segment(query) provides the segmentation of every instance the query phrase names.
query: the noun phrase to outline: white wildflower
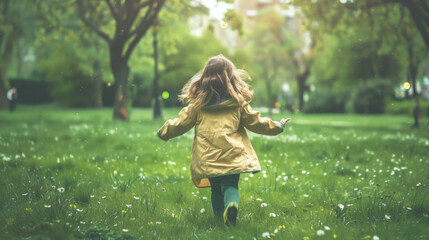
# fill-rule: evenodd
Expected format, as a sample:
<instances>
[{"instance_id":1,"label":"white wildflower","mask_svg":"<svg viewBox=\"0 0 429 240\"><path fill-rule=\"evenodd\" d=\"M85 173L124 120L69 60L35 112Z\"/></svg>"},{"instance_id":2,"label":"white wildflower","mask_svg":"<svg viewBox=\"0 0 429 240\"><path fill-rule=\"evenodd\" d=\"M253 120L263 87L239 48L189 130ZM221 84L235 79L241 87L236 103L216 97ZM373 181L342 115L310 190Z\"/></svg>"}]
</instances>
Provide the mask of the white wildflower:
<instances>
[{"instance_id":1,"label":"white wildflower","mask_svg":"<svg viewBox=\"0 0 429 240\"><path fill-rule=\"evenodd\" d=\"M325 234L326 233L322 230L317 230L316 235L319 236L324 236Z\"/></svg>"},{"instance_id":2,"label":"white wildflower","mask_svg":"<svg viewBox=\"0 0 429 240\"><path fill-rule=\"evenodd\" d=\"M270 233L268 232L264 232L263 234L262 232L262 237L265 238L271 238L270 235Z\"/></svg>"}]
</instances>

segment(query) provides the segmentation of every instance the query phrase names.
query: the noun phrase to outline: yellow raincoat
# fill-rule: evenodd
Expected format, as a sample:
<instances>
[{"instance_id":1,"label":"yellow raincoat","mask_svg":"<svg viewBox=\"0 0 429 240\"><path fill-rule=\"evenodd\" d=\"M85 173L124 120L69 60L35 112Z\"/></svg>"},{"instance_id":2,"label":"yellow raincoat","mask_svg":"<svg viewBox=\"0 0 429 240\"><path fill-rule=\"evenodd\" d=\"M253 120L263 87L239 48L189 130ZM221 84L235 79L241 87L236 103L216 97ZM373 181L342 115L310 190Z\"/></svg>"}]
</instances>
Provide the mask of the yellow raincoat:
<instances>
[{"instance_id":1,"label":"yellow raincoat","mask_svg":"<svg viewBox=\"0 0 429 240\"><path fill-rule=\"evenodd\" d=\"M250 105L246 102L239 104L235 99L230 99L215 105L208 106L196 111L190 111L189 106L182 109L179 114L179 118L171 120L167 120L158 132L158 136L165 141L181 135L185 133L195 126L195 132L191 157L191 168L192 180L197 187L211 187L208 178L210 177L248 172L259 172L261 169L258 159L247 135L245 128L255 133L267 135L277 135L283 131L282 123L273 121L269 118L260 117L260 113L251 109Z\"/></svg>"}]
</instances>

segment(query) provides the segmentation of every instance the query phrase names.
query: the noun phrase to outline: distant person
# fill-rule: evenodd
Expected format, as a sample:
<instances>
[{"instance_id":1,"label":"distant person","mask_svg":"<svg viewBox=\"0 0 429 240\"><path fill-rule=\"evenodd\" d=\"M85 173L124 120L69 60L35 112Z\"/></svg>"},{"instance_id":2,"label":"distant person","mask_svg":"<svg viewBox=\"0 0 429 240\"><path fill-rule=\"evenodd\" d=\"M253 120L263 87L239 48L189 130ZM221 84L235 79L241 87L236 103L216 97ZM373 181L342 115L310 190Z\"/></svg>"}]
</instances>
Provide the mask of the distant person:
<instances>
[{"instance_id":1,"label":"distant person","mask_svg":"<svg viewBox=\"0 0 429 240\"><path fill-rule=\"evenodd\" d=\"M249 90L249 86L241 79L248 76L246 72L235 68L232 62L223 56L219 55L209 59L201 73L194 76L182 89L181 102L190 104L180 111L179 118L167 120L158 132L158 136L165 141L183 134L195 127L194 145L192 149L191 168L192 180L197 187L211 187L211 201L214 215L216 219L222 219L225 225L235 225L238 212L239 195L238 190L238 184L241 173L255 173L261 171L260 164L246 132L245 128L255 133L269 135L277 135L283 132L285 125L291 118L283 119L279 122L274 121L269 118L261 117L259 112L252 110L249 104L253 97L253 93Z\"/></svg>"},{"instance_id":2,"label":"distant person","mask_svg":"<svg viewBox=\"0 0 429 240\"><path fill-rule=\"evenodd\" d=\"M12 87L14 88L9 89L7 93L7 98L9 102L9 111L12 112L15 110L17 102L18 94L17 96L17 91L16 87Z\"/></svg>"},{"instance_id":3,"label":"distant person","mask_svg":"<svg viewBox=\"0 0 429 240\"><path fill-rule=\"evenodd\" d=\"M415 103L413 109L414 124L413 124L412 128L419 128L419 121L420 113L419 100L417 99L416 98Z\"/></svg>"}]
</instances>

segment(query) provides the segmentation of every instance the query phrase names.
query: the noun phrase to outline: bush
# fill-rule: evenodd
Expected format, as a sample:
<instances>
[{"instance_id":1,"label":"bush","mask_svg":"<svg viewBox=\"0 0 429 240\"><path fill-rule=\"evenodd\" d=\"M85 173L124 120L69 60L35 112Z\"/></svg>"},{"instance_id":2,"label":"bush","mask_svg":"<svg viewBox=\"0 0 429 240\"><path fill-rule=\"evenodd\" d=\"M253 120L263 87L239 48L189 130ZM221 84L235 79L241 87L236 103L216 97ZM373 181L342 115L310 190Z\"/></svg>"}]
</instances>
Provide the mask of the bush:
<instances>
[{"instance_id":1,"label":"bush","mask_svg":"<svg viewBox=\"0 0 429 240\"><path fill-rule=\"evenodd\" d=\"M362 114L380 114L384 113L385 109L385 100L386 96L390 94L393 90L390 82L382 80L373 80L368 82L365 84L358 84L358 86L351 91L350 97L346 107L347 112Z\"/></svg>"},{"instance_id":2,"label":"bush","mask_svg":"<svg viewBox=\"0 0 429 240\"><path fill-rule=\"evenodd\" d=\"M389 102L386 106L386 113L390 114L401 115L407 115L412 116L412 112L415 101L414 99L408 99L406 100ZM420 100L420 110L422 114L422 116L428 116L429 118L429 101Z\"/></svg>"},{"instance_id":3,"label":"bush","mask_svg":"<svg viewBox=\"0 0 429 240\"><path fill-rule=\"evenodd\" d=\"M52 101L50 93L52 87L49 83L35 79L25 79L18 78L10 80L11 86L17 87L18 95L18 102L25 104L34 104L47 103Z\"/></svg>"},{"instance_id":4,"label":"bush","mask_svg":"<svg viewBox=\"0 0 429 240\"><path fill-rule=\"evenodd\" d=\"M90 107L93 103L92 98L93 90L93 86L90 78L81 73L77 72L72 76L68 77L64 77L58 80L53 82L54 86L54 89L52 89L51 94L55 101L65 106L70 107Z\"/></svg>"},{"instance_id":5,"label":"bush","mask_svg":"<svg viewBox=\"0 0 429 240\"><path fill-rule=\"evenodd\" d=\"M307 113L345 113L345 103L349 94L347 91L334 91L330 89L324 89L312 93L309 99L306 103L304 107L304 112Z\"/></svg>"},{"instance_id":6,"label":"bush","mask_svg":"<svg viewBox=\"0 0 429 240\"><path fill-rule=\"evenodd\" d=\"M89 107L93 105L93 85L91 77L87 74L84 71L79 64L79 59L76 52L70 49L64 49L61 51L53 51L46 57L40 61L39 71L51 86L51 95L54 101L68 107Z\"/></svg>"}]
</instances>

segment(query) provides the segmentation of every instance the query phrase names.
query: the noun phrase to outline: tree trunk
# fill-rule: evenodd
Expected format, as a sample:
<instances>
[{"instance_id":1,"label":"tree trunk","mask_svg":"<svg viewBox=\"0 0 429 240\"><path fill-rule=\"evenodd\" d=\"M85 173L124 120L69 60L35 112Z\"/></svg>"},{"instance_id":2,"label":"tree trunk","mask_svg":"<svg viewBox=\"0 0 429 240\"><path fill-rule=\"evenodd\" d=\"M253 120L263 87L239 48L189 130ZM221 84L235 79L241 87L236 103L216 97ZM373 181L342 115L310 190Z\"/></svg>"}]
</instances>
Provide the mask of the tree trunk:
<instances>
[{"instance_id":1,"label":"tree trunk","mask_svg":"<svg viewBox=\"0 0 429 240\"><path fill-rule=\"evenodd\" d=\"M111 45L110 49L110 53L111 69L114 76L116 89L114 101L113 112L113 119L125 120L125 121L129 120L128 108L129 94L129 68L127 64L128 61L121 56L122 49L121 44L116 43Z\"/></svg>"},{"instance_id":2,"label":"tree trunk","mask_svg":"<svg viewBox=\"0 0 429 240\"><path fill-rule=\"evenodd\" d=\"M93 88L94 86L93 95L93 103L95 108L102 108L102 74L101 65L100 61L96 59L93 64Z\"/></svg>"},{"instance_id":3,"label":"tree trunk","mask_svg":"<svg viewBox=\"0 0 429 240\"><path fill-rule=\"evenodd\" d=\"M428 15L428 11L429 7L425 1L421 1L420 3L416 3L412 1L404 1L404 0L400 2L404 5L404 6L408 8L410 12L410 16L411 16L416 26L416 27L420 33L423 40L427 48L429 48L429 43L428 22L429 18ZM417 4L421 4L420 6L416 6Z\"/></svg>"},{"instance_id":4,"label":"tree trunk","mask_svg":"<svg viewBox=\"0 0 429 240\"><path fill-rule=\"evenodd\" d=\"M16 41L16 56L17 64L16 68L17 72L17 76L21 77L22 75L23 58L22 53L22 45L20 40Z\"/></svg>"},{"instance_id":5,"label":"tree trunk","mask_svg":"<svg viewBox=\"0 0 429 240\"><path fill-rule=\"evenodd\" d=\"M7 70L12 56L12 52L14 45L13 37L17 34L14 32L2 39L6 42L0 42L0 46L4 48L4 52L0 56L0 103L0 109L8 109L9 105L9 103L7 99L6 94L10 87L10 84L7 75ZM1 46L3 44L5 46Z\"/></svg>"},{"instance_id":6,"label":"tree trunk","mask_svg":"<svg viewBox=\"0 0 429 240\"><path fill-rule=\"evenodd\" d=\"M9 107L9 103L6 96L7 92L10 87L9 82L7 78L6 71L6 67L4 66L0 66L0 109L8 109Z\"/></svg>"},{"instance_id":7,"label":"tree trunk","mask_svg":"<svg viewBox=\"0 0 429 240\"><path fill-rule=\"evenodd\" d=\"M114 73L115 82L116 90L113 109L113 119L125 120L125 121L129 120L128 110L129 92L129 83L128 79L129 75L129 68L125 62L117 66L112 69Z\"/></svg>"},{"instance_id":8,"label":"tree trunk","mask_svg":"<svg viewBox=\"0 0 429 240\"><path fill-rule=\"evenodd\" d=\"M311 63L309 67L308 65L304 73L300 74L297 75L296 80L297 78L298 92L299 90L298 97L299 98L298 109L301 113L302 112L304 107L304 94L308 87L306 84L306 80L307 80L310 74L310 69Z\"/></svg>"},{"instance_id":9,"label":"tree trunk","mask_svg":"<svg viewBox=\"0 0 429 240\"><path fill-rule=\"evenodd\" d=\"M413 47L414 44L412 40L412 37L408 35L408 34L405 28L402 32L407 44L408 56L408 80L412 87L412 95L415 99L417 96L416 82L417 78L417 70L418 72L416 60L414 56Z\"/></svg>"},{"instance_id":10,"label":"tree trunk","mask_svg":"<svg viewBox=\"0 0 429 240\"><path fill-rule=\"evenodd\" d=\"M417 69L414 57L413 51L413 47L411 42L408 42L409 66L409 81L412 85L412 95L415 99L417 96L416 82L417 80Z\"/></svg>"},{"instance_id":11,"label":"tree trunk","mask_svg":"<svg viewBox=\"0 0 429 240\"><path fill-rule=\"evenodd\" d=\"M155 26L153 30L153 40L154 56L153 54L154 60L154 86L153 91L154 101L155 99L153 118L157 119L162 117L161 108L161 103L159 93L159 85L158 80L159 82L158 69L158 56L157 37L157 26Z\"/></svg>"}]
</instances>

